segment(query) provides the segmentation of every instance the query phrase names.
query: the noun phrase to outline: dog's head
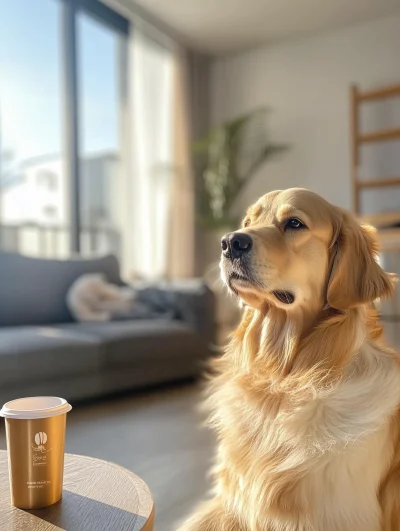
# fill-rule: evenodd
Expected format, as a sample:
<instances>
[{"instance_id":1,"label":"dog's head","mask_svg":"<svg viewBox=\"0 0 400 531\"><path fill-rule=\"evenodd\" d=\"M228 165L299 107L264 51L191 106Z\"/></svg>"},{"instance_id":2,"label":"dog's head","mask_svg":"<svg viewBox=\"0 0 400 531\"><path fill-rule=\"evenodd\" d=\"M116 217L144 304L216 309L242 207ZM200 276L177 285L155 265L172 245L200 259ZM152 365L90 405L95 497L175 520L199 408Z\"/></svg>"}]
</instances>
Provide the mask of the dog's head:
<instances>
[{"instance_id":1,"label":"dog's head","mask_svg":"<svg viewBox=\"0 0 400 531\"><path fill-rule=\"evenodd\" d=\"M250 207L240 230L225 235L222 239L222 251L221 264L222 276L227 286L246 304L258 309L266 304L272 304L290 311L299 307L329 306L338 310L344 310L359 305L369 303L378 298L392 294L393 284L391 277L381 269L376 260L376 249L373 228L359 224L350 213L331 205L319 196L305 189L290 189L266 194Z\"/></svg>"}]
</instances>

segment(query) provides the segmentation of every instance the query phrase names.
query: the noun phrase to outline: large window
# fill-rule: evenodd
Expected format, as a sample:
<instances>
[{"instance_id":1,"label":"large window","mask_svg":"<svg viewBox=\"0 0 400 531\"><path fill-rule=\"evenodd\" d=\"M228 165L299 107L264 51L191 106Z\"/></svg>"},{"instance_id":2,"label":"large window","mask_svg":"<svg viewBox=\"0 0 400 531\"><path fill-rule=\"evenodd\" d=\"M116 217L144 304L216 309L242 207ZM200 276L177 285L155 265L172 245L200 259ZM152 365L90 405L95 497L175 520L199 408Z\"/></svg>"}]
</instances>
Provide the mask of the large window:
<instances>
[{"instance_id":1,"label":"large window","mask_svg":"<svg viewBox=\"0 0 400 531\"><path fill-rule=\"evenodd\" d=\"M77 21L77 40L80 52L78 62L80 124L79 133L80 199L80 244L82 253L99 252L114 252L121 257L121 250L124 218L126 203L124 199L126 195L126 174L123 170L121 149L123 112L125 107L125 90L124 83L126 66L123 62L125 57L125 37L109 27L88 13L80 12Z\"/></svg>"},{"instance_id":2,"label":"large window","mask_svg":"<svg viewBox=\"0 0 400 531\"><path fill-rule=\"evenodd\" d=\"M121 254L126 176L122 162L122 121L125 111L126 50L129 27L128 21L97 0L13 0L0 3L0 248L39 256L66 256L73 252L92 253L113 252Z\"/></svg>"}]
</instances>

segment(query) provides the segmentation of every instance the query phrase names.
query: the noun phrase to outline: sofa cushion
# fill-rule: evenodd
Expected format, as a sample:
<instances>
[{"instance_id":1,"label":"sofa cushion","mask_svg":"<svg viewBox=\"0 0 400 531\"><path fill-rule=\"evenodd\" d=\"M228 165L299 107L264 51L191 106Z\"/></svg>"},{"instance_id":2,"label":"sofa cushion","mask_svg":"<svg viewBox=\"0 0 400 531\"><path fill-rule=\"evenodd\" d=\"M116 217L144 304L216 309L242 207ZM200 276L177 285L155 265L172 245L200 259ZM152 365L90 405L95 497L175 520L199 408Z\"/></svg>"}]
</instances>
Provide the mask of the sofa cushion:
<instances>
[{"instance_id":1,"label":"sofa cushion","mask_svg":"<svg viewBox=\"0 0 400 531\"><path fill-rule=\"evenodd\" d=\"M104 346L104 367L117 367L133 365L142 360L158 362L156 360L191 356L195 358L204 356L206 348L200 337L190 326L178 321L156 319L150 320L115 321L104 323L77 323L73 325L61 325L65 330L73 326L76 332L80 331L97 337Z\"/></svg>"},{"instance_id":2,"label":"sofa cushion","mask_svg":"<svg viewBox=\"0 0 400 531\"><path fill-rule=\"evenodd\" d=\"M101 355L101 342L98 338L81 333L75 334L73 328L65 330L48 327L7 327L0 329L0 386L12 384L14 382L32 381L33 379L42 380L86 373L99 370Z\"/></svg>"},{"instance_id":3,"label":"sofa cushion","mask_svg":"<svg viewBox=\"0 0 400 531\"><path fill-rule=\"evenodd\" d=\"M73 321L66 303L66 297L68 290L74 281L80 276L87 273L103 273L109 282L121 284L118 260L112 255L97 259L82 259L56 260L32 258L12 253L0 252L0 326L29 325L43 325Z\"/></svg>"}]
</instances>

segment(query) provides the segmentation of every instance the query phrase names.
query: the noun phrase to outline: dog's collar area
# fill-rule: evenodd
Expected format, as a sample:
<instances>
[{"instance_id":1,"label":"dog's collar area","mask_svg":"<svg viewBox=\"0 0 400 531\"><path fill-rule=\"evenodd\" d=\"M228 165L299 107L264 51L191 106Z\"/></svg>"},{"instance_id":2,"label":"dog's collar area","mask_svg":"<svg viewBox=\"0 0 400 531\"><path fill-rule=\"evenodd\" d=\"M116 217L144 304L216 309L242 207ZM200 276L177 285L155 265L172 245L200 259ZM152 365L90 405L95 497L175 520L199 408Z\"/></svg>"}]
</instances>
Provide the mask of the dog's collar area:
<instances>
[{"instance_id":1,"label":"dog's collar area","mask_svg":"<svg viewBox=\"0 0 400 531\"><path fill-rule=\"evenodd\" d=\"M289 305L293 303L295 299L294 294L288 291L272 291L273 294L281 303Z\"/></svg>"}]
</instances>

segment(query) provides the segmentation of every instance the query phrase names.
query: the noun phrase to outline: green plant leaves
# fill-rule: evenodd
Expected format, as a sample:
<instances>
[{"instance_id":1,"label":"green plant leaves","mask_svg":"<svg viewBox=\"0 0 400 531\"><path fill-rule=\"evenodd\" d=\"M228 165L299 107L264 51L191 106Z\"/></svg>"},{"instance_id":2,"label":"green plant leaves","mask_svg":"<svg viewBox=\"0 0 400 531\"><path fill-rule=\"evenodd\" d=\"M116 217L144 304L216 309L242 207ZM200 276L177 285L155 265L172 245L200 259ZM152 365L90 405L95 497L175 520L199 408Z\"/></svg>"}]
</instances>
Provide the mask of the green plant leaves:
<instances>
[{"instance_id":1,"label":"green plant leaves","mask_svg":"<svg viewBox=\"0 0 400 531\"><path fill-rule=\"evenodd\" d=\"M288 146L271 144L267 139L266 124L266 117L267 109L259 108L220 125L212 129L202 138L193 143L193 150L196 155L203 158L205 162L205 169L199 181L198 219L203 227L212 228L231 225L234 221L231 214L233 206L243 188L266 161L288 149Z\"/></svg>"}]
</instances>

